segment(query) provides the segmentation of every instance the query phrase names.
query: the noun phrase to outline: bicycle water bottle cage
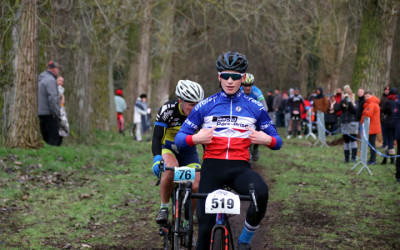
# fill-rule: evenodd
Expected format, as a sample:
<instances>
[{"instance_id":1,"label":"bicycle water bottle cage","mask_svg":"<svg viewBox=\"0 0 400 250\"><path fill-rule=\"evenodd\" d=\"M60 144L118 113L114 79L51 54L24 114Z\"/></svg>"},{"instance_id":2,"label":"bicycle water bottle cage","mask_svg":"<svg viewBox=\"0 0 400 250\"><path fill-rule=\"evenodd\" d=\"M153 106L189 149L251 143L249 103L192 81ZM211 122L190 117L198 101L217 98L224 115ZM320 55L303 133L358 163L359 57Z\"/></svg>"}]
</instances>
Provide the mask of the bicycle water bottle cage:
<instances>
[{"instance_id":1,"label":"bicycle water bottle cage","mask_svg":"<svg viewBox=\"0 0 400 250\"><path fill-rule=\"evenodd\" d=\"M174 170L174 181L175 183L186 182L191 181L189 182L194 182L195 178L195 170L194 168L186 167L175 167Z\"/></svg>"},{"instance_id":2,"label":"bicycle water bottle cage","mask_svg":"<svg viewBox=\"0 0 400 250\"><path fill-rule=\"evenodd\" d=\"M240 199L238 195L226 190L222 189L218 189L207 195L205 206L205 213L208 214L215 214L219 213L230 214L240 214Z\"/></svg>"}]
</instances>

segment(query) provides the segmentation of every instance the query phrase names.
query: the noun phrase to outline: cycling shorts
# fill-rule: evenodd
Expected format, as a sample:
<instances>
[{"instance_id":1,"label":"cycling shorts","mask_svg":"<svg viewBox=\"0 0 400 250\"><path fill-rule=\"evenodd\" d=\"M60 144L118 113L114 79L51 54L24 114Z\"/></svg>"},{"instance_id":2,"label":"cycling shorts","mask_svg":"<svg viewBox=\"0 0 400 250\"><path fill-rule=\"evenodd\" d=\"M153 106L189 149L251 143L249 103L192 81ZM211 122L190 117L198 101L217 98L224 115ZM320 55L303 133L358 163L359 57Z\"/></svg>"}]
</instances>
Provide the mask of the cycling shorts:
<instances>
[{"instance_id":1,"label":"cycling shorts","mask_svg":"<svg viewBox=\"0 0 400 250\"><path fill-rule=\"evenodd\" d=\"M201 168L200 159L196 147L192 147L181 149L178 150L175 144L171 144L169 145L162 145L162 154L168 153L173 154L176 158L179 164L179 166L185 166L193 168Z\"/></svg>"},{"instance_id":2,"label":"cycling shorts","mask_svg":"<svg viewBox=\"0 0 400 250\"><path fill-rule=\"evenodd\" d=\"M291 120L297 121L301 120L301 116L299 112L299 114L295 114L291 113Z\"/></svg>"}]
</instances>

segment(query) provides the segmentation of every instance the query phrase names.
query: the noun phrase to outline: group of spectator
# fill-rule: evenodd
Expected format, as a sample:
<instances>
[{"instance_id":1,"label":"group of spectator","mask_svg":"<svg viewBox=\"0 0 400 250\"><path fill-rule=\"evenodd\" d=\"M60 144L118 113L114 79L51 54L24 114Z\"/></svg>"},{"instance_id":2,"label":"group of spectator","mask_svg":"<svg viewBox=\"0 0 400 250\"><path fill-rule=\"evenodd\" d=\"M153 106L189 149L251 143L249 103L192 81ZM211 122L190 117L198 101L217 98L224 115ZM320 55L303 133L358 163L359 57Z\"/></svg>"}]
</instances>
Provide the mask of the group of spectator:
<instances>
[{"instance_id":1,"label":"group of spectator","mask_svg":"<svg viewBox=\"0 0 400 250\"><path fill-rule=\"evenodd\" d=\"M277 90L267 92L266 102L268 109L268 113L278 128L285 125L288 139L295 137L302 138L303 135L308 133L308 128L307 123L311 122L316 130L317 116L317 111L324 112L324 124L328 136L341 132L344 140L344 162L356 162L357 152L357 138L362 136L363 122L366 117L370 118L370 122L368 142L373 149L370 150L370 157L367 164L372 165L376 165L376 154L375 150L377 134L382 134L384 152L387 157L384 156L381 164L387 164L389 158L391 165L395 163L395 154L394 141L400 138L400 122L393 117L393 113L399 111L394 107L399 100L398 90L395 87L385 86L383 95L380 99L371 93L362 88L358 89L357 94L353 93L349 85L345 85L343 88L339 87L334 94L330 94L324 95L324 90L320 87L315 89L307 98L303 98L299 93L299 89L295 87L281 93ZM396 177L400 182L400 166L398 166Z\"/></svg>"},{"instance_id":2,"label":"group of spectator","mask_svg":"<svg viewBox=\"0 0 400 250\"><path fill-rule=\"evenodd\" d=\"M40 131L45 142L50 145L55 146L60 146L64 137L68 136L69 132L69 125L66 113L65 107L64 86L63 88L64 78L59 73L61 65L54 61L49 61L46 66L46 70L39 75L38 80L38 114L40 125Z\"/></svg>"}]
</instances>

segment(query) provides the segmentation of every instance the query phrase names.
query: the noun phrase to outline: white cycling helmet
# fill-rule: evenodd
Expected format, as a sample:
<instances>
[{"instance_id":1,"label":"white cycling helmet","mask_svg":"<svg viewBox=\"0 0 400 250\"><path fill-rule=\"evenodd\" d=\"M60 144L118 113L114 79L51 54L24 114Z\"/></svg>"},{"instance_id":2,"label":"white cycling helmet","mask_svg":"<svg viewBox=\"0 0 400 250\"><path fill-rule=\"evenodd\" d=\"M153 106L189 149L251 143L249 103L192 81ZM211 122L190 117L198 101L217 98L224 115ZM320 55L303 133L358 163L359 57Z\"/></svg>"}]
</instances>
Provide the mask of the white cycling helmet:
<instances>
[{"instance_id":1,"label":"white cycling helmet","mask_svg":"<svg viewBox=\"0 0 400 250\"><path fill-rule=\"evenodd\" d=\"M204 97L204 92L200 84L197 83L189 80L179 80L176 87L176 91L175 94L181 99L188 102L195 102L193 103L200 102Z\"/></svg>"}]
</instances>

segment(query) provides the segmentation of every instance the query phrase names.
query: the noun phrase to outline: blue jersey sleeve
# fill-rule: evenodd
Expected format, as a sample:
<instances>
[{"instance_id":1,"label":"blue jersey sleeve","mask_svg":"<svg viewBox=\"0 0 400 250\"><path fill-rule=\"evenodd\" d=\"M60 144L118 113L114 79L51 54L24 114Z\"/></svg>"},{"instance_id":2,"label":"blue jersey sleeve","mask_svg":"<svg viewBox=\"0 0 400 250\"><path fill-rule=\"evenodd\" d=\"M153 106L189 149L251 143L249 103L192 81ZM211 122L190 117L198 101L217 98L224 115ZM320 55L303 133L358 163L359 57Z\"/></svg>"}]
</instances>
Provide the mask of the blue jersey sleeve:
<instances>
[{"instance_id":1,"label":"blue jersey sleeve","mask_svg":"<svg viewBox=\"0 0 400 250\"><path fill-rule=\"evenodd\" d=\"M254 86L252 86L252 88L251 97L259 101L261 101L265 99L261 91L258 87Z\"/></svg>"}]
</instances>

